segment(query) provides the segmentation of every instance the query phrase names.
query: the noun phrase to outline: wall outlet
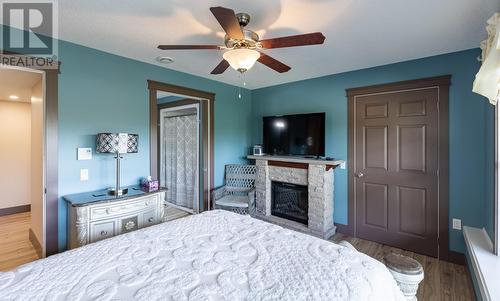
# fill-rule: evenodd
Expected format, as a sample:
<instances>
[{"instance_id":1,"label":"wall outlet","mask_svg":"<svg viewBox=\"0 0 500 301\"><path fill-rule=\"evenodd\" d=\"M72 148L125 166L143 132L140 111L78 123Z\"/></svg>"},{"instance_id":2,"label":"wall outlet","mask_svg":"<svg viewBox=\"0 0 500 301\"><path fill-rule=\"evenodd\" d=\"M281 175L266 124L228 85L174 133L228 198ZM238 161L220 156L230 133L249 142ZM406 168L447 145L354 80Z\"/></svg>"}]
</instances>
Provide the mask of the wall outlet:
<instances>
[{"instance_id":1,"label":"wall outlet","mask_svg":"<svg viewBox=\"0 0 500 301\"><path fill-rule=\"evenodd\" d=\"M80 172L80 181L88 181L89 177L89 170L87 169L81 169Z\"/></svg>"},{"instance_id":2,"label":"wall outlet","mask_svg":"<svg viewBox=\"0 0 500 301\"><path fill-rule=\"evenodd\" d=\"M342 162L340 165L340 169L346 169L346 162Z\"/></svg>"},{"instance_id":3,"label":"wall outlet","mask_svg":"<svg viewBox=\"0 0 500 301\"><path fill-rule=\"evenodd\" d=\"M452 221L452 225L453 229L458 230L462 230L462 224L460 219L453 218Z\"/></svg>"}]
</instances>

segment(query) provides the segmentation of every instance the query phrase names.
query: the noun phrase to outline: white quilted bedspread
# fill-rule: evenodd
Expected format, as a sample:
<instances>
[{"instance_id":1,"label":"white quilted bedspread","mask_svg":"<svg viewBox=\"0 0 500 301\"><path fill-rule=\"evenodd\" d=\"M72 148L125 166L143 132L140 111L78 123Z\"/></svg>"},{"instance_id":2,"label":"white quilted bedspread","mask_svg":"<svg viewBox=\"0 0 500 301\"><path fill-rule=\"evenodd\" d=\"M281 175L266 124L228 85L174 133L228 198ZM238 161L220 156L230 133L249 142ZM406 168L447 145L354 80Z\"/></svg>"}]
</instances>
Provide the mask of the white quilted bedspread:
<instances>
[{"instance_id":1,"label":"white quilted bedspread","mask_svg":"<svg viewBox=\"0 0 500 301\"><path fill-rule=\"evenodd\" d=\"M394 280L383 264L363 254L339 245L245 216L237 215L229 212L216 210L154 226L105 240L27 264L13 271L0 273L0 300L364 300L404 300Z\"/></svg>"}]
</instances>

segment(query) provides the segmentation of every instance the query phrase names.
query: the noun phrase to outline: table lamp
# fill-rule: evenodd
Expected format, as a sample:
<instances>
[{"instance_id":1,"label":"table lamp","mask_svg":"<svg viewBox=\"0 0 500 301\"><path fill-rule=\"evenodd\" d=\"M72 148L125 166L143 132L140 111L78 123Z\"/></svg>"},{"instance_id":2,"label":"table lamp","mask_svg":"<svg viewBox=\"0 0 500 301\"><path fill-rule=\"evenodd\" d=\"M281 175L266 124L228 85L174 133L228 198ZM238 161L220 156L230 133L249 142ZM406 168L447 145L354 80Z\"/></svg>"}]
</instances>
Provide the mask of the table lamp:
<instances>
[{"instance_id":1,"label":"table lamp","mask_svg":"<svg viewBox=\"0 0 500 301\"><path fill-rule=\"evenodd\" d=\"M116 184L114 188L110 188L107 192L111 195L120 196L125 194L129 191L127 188L123 189L120 188L120 161L123 157L122 154L129 153L138 153L138 134L118 133L99 133L96 137L96 153L111 153L117 155L114 157L116 160Z\"/></svg>"}]
</instances>

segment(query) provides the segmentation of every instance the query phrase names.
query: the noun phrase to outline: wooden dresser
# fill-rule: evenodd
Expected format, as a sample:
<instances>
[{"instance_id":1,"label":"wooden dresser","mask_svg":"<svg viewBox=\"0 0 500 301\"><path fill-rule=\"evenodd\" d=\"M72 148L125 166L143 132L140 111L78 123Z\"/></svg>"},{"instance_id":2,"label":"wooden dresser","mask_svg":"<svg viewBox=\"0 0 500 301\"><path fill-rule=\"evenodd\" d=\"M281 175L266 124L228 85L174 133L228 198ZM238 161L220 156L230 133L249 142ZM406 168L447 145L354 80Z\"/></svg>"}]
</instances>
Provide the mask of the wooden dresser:
<instances>
[{"instance_id":1,"label":"wooden dresser","mask_svg":"<svg viewBox=\"0 0 500 301\"><path fill-rule=\"evenodd\" d=\"M63 198L68 204L68 248L71 249L117 235L160 223L162 222L164 213L164 198L165 190L161 189L153 192L146 192L139 186L128 186L128 194L118 197L109 195L106 190L95 191L64 196Z\"/></svg>"}]
</instances>

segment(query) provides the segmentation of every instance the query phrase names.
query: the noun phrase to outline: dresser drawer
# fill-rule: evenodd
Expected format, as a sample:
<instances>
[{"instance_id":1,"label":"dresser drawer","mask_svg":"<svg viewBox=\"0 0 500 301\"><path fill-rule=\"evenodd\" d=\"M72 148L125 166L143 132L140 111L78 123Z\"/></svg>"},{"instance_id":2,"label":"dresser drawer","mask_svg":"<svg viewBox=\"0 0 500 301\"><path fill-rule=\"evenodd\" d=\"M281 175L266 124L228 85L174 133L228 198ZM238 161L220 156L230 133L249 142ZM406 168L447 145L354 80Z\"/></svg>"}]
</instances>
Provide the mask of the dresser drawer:
<instances>
[{"instance_id":1,"label":"dresser drawer","mask_svg":"<svg viewBox=\"0 0 500 301\"><path fill-rule=\"evenodd\" d=\"M141 228L157 224L158 222L157 218L156 217L156 211L149 211L142 213L142 221L140 226Z\"/></svg>"},{"instance_id":2,"label":"dresser drawer","mask_svg":"<svg viewBox=\"0 0 500 301\"><path fill-rule=\"evenodd\" d=\"M101 222L95 222L90 224L90 242L94 242L107 238L111 237L117 234L117 225L116 221L105 221Z\"/></svg>"},{"instance_id":3,"label":"dresser drawer","mask_svg":"<svg viewBox=\"0 0 500 301\"><path fill-rule=\"evenodd\" d=\"M139 221L138 223L139 216L137 215L133 216L132 216L121 218L120 222L121 226L120 234L121 234L133 231L139 229Z\"/></svg>"},{"instance_id":4,"label":"dresser drawer","mask_svg":"<svg viewBox=\"0 0 500 301\"><path fill-rule=\"evenodd\" d=\"M157 204L158 198L154 196L140 199L132 202L121 202L118 204L112 204L91 208L90 217L91 220L94 220L113 217L141 210L146 210L150 207L153 211Z\"/></svg>"}]
</instances>

